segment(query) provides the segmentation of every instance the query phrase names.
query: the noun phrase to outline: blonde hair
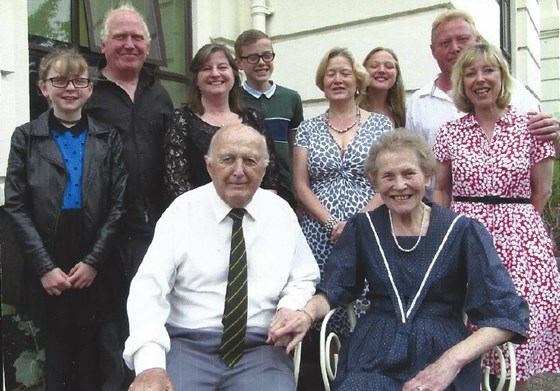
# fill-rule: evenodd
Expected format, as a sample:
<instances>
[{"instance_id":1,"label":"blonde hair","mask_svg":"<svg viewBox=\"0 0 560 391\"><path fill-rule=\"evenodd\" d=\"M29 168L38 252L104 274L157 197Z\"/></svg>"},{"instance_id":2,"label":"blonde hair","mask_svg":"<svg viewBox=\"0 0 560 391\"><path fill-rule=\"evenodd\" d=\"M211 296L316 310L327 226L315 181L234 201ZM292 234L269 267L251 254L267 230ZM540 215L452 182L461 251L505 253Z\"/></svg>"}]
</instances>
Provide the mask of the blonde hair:
<instances>
[{"instance_id":1,"label":"blonde hair","mask_svg":"<svg viewBox=\"0 0 560 391\"><path fill-rule=\"evenodd\" d=\"M507 64L499 49L487 43L477 43L466 49L462 52L453 67L451 76L452 86L452 94L453 101L458 109L464 112L474 112L474 105L466 95L464 85L464 77L466 69L479 59L498 67L501 73L502 79L502 85L496 103L500 108L504 108L509 105L511 98L513 86L513 81Z\"/></svg>"},{"instance_id":2,"label":"blonde hair","mask_svg":"<svg viewBox=\"0 0 560 391\"><path fill-rule=\"evenodd\" d=\"M357 86L356 95L363 96L369 82L369 75L363 66L357 62L353 54L346 48L341 48L337 47L328 51L324 56L319 64L318 68L317 68L315 81L318 88L322 91L324 91L324 86L323 81L329 61L333 58L339 56L345 57L350 63L354 74L357 80Z\"/></svg>"},{"instance_id":3,"label":"blonde hair","mask_svg":"<svg viewBox=\"0 0 560 391\"><path fill-rule=\"evenodd\" d=\"M394 59L397 73L395 82L388 91L387 98L387 103L392 110L395 123L395 127L400 127L405 126L406 114L406 98L403 80L401 71L398 59L394 51L391 49L383 47L376 47L368 53L362 64L365 67L370 58L376 53L384 51L390 54ZM366 87L366 91L359 106L365 110L371 111L371 104L369 101L369 94L368 87Z\"/></svg>"},{"instance_id":4,"label":"blonde hair","mask_svg":"<svg viewBox=\"0 0 560 391\"><path fill-rule=\"evenodd\" d=\"M432 24L431 35L431 41L434 45L434 38L436 29L442 24L457 19L462 19L468 23L471 26L473 35L476 37L481 37L477 29L473 18L471 14L466 11L459 9L449 9L439 14L435 19Z\"/></svg>"},{"instance_id":5,"label":"blonde hair","mask_svg":"<svg viewBox=\"0 0 560 391\"><path fill-rule=\"evenodd\" d=\"M146 42L149 44L151 42L151 38L148 27L142 14L140 14L129 2L125 2L117 8L109 10L105 15L103 23L103 27L101 33L101 41L106 42L110 35L109 26L110 23L114 17L121 13L130 13L138 17L141 21L143 28Z\"/></svg>"},{"instance_id":6,"label":"blonde hair","mask_svg":"<svg viewBox=\"0 0 560 391\"><path fill-rule=\"evenodd\" d=\"M89 70L88 65L83 56L73 49L60 49L46 55L41 61L38 72L39 83L43 83L47 80L47 76L50 70L54 67L62 78L70 79L75 75L80 75L85 74L89 77Z\"/></svg>"}]
</instances>

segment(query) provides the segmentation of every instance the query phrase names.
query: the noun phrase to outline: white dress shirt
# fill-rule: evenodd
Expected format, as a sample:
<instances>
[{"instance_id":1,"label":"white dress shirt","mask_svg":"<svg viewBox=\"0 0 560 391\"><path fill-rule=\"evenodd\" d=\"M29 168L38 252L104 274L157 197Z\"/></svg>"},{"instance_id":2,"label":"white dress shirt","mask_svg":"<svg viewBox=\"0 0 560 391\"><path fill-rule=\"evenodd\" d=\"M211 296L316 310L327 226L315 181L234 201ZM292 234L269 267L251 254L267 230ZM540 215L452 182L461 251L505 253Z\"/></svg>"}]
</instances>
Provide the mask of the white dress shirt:
<instances>
[{"instance_id":1,"label":"white dress shirt","mask_svg":"<svg viewBox=\"0 0 560 391\"><path fill-rule=\"evenodd\" d=\"M201 329L221 332L228 272L232 221L228 216L231 209L216 193L211 183L179 196L165 212L157 223L154 238L136 275L131 284L127 307L130 326L130 335L125 345L124 357L127 365L138 372L155 367L165 368L165 355L171 344L164 324L190 329ZM248 275L248 332L266 334L271 319L279 308L299 309L303 307L315 292L315 286L320 277L318 266L304 237L297 219L290 206L278 196L269 191L258 189L252 200L245 208L247 212L243 220L243 229L247 253Z\"/></svg>"},{"instance_id":2,"label":"white dress shirt","mask_svg":"<svg viewBox=\"0 0 560 391\"><path fill-rule=\"evenodd\" d=\"M457 109L454 104L451 97L441 89L437 87L436 83L438 76L431 82L427 84L415 92L410 98L407 105L406 116L406 126L409 130L421 133L425 138L429 145L433 146L437 132L445 123L462 117L465 113ZM513 85L514 89L510 104L516 108L520 113L525 114L532 111L536 112L540 111L539 101L527 90L523 84L516 79L513 79Z\"/></svg>"}]
</instances>

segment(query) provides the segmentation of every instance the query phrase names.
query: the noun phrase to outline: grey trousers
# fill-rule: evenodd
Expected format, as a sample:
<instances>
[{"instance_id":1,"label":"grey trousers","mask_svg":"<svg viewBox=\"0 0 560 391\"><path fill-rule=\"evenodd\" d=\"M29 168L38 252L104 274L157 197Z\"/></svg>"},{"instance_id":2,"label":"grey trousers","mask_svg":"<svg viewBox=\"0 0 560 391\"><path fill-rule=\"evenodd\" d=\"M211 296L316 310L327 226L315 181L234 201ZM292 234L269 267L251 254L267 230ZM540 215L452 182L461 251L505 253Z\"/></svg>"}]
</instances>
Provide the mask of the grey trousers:
<instances>
[{"instance_id":1,"label":"grey trousers","mask_svg":"<svg viewBox=\"0 0 560 391\"><path fill-rule=\"evenodd\" d=\"M286 354L284 349L266 344L266 336L247 332L243 358L232 368L228 368L221 360L219 353L219 348L221 337L221 332L206 331L183 329L167 325L171 341L171 347L167 357L167 369L176 391L239 391L243 390L258 391L296 391L293 369L293 362L290 356Z\"/></svg>"}]
</instances>

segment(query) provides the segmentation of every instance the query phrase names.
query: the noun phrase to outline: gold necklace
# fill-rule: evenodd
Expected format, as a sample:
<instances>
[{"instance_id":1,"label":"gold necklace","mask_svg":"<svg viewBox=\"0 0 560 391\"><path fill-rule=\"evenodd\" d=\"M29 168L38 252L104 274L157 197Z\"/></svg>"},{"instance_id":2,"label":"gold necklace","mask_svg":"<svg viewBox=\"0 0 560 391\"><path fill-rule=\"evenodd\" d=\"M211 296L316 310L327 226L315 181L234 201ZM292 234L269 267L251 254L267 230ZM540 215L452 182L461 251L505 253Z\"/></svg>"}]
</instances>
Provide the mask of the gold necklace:
<instances>
[{"instance_id":1,"label":"gold necklace","mask_svg":"<svg viewBox=\"0 0 560 391\"><path fill-rule=\"evenodd\" d=\"M211 122L209 123L213 126L224 127L225 125L226 124L222 123L219 121L213 116L207 112L205 112L205 113L207 117Z\"/></svg>"},{"instance_id":2,"label":"gold necklace","mask_svg":"<svg viewBox=\"0 0 560 391\"><path fill-rule=\"evenodd\" d=\"M392 217L391 211L389 208L389 217L392 237L398 249L404 252L411 252L415 250L418 246L422 238L422 234L424 230L425 221L426 207L422 206L423 211L422 212L421 224L420 231L418 238L415 244L410 249L406 249L401 246L398 242L397 238L395 234L393 222Z\"/></svg>"}]
</instances>

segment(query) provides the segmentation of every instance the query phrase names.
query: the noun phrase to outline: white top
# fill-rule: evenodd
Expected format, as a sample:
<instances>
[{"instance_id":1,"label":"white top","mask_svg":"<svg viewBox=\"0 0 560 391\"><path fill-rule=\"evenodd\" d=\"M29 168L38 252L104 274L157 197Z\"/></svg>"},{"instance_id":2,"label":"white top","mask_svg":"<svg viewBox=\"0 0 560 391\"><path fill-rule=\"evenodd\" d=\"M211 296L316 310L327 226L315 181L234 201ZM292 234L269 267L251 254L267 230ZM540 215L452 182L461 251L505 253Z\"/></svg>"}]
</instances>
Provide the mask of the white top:
<instances>
[{"instance_id":1,"label":"white top","mask_svg":"<svg viewBox=\"0 0 560 391\"><path fill-rule=\"evenodd\" d=\"M138 271L131 284L127 307L130 326L130 335L125 344L124 358L128 366L138 373L153 367L166 368L165 354L171 346L165 324L192 329L201 329L221 332L228 271L232 221L227 215L231 209L216 193L211 183L179 196L165 212L157 223L154 238ZM269 191L258 189L247 207L243 222L243 229L247 252L248 276L248 332L267 334L271 319L279 308L302 309L315 292L315 286L320 280L319 269L299 225L297 218L288 204L278 196Z\"/></svg>"},{"instance_id":2,"label":"white top","mask_svg":"<svg viewBox=\"0 0 560 391\"><path fill-rule=\"evenodd\" d=\"M451 97L436 85L437 76L435 79L418 90L411 96L407 104L406 119L406 127L411 130L423 134L430 146L433 146L436 135L441 126L448 122L462 117L465 113L458 110L455 106ZM513 79L513 85L514 89L510 104L514 106L518 111L524 114L532 111L536 112L540 110L539 102L517 79Z\"/></svg>"}]
</instances>

